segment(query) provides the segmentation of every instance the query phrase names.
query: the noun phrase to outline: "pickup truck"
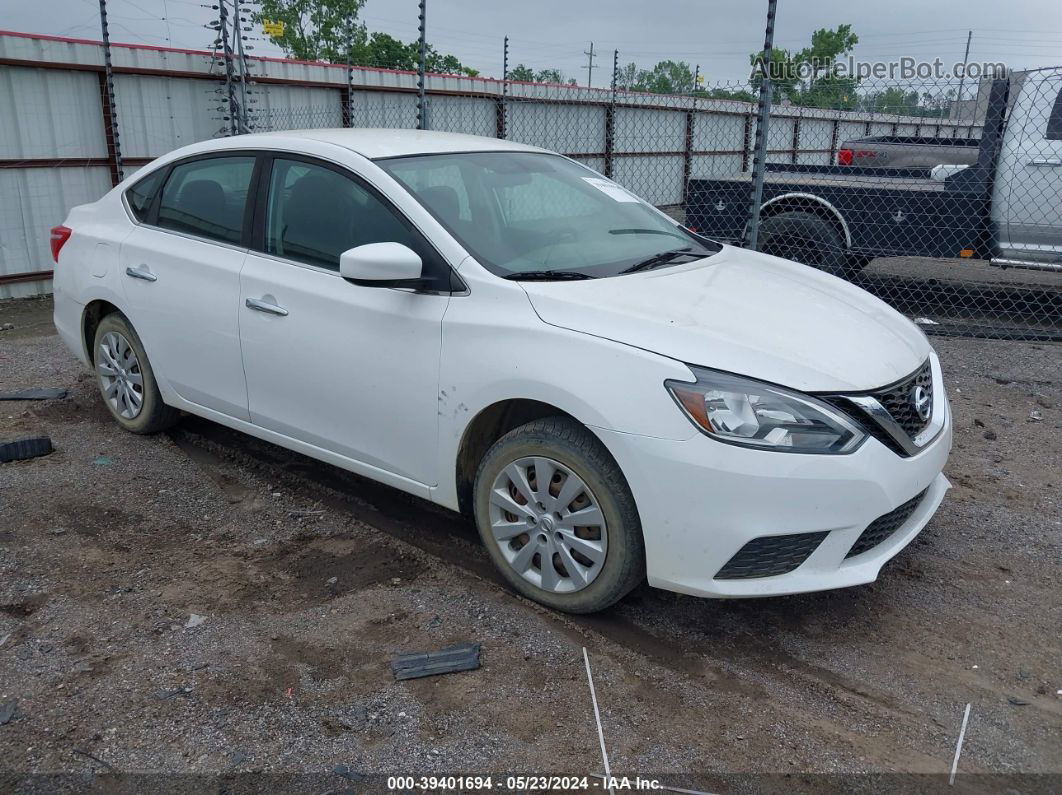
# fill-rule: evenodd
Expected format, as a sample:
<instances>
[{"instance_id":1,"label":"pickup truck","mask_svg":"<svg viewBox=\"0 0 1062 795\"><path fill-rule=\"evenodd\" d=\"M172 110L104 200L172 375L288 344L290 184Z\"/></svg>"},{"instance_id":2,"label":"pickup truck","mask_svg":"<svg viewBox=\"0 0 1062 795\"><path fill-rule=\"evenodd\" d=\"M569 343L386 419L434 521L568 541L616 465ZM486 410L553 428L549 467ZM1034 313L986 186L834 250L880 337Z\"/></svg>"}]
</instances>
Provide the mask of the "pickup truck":
<instances>
[{"instance_id":1,"label":"pickup truck","mask_svg":"<svg viewBox=\"0 0 1062 795\"><path fill-rule=\"evenodd\" d=\"M838 150L836 159L839 166L868 166L878 168L929 168L939 165L971 165L976 163L980 140L971 138L922 137L910 136L871 136L846 140Z\"/></svg>"},{"instance_id":2,"label":"pickup truck","mask_svg":"<svg viewBox=\"0 0 1062 795\"><path fill-rule=\"evenodd\" d=\"M849 277L876 257L912 256L989 259L997 266L1062 271L1062 66L1026 72L1015 82L1008 112L1009 78L995 79L991 86L983 131L973 164L926 168L884 168L860 166L769 164L765 175L758 249ZM705 236L733 243L747 240L752 176L747 172L723 178L694 178L689 181L685 209L686 224Z\"/></svg>"}]
</instances>

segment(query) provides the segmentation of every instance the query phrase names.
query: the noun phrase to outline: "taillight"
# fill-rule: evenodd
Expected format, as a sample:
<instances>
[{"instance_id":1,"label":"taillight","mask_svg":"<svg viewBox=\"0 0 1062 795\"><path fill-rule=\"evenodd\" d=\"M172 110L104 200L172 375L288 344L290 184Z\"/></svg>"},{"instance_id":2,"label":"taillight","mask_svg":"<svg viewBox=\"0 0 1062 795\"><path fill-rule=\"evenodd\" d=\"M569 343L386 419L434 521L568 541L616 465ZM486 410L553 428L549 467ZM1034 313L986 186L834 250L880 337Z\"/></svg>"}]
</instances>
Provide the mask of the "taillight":
<instances>
[{"instance_id":1,"label":"taillight","mask_svg":"<svg viewBox=\"0 0 1062 795\"><path fill-rule=\"evenodd\" d=\"M840 149L837 154L837 161L838 165L847 166L851 166L853 159L853 150L849 149Z\"/></svg>"},{"instance_id":2,"label":"taillight","mask_svg":"<svg viewBox=\"0 0 1062 795\"><path fill-rule=\"evenodd\" d=\"M59 225L52 228L50 232L50 244L53 260L58 264L59 254L63 246L71 236L72 230L65 226Z\"/></svg>"}]
</instances>

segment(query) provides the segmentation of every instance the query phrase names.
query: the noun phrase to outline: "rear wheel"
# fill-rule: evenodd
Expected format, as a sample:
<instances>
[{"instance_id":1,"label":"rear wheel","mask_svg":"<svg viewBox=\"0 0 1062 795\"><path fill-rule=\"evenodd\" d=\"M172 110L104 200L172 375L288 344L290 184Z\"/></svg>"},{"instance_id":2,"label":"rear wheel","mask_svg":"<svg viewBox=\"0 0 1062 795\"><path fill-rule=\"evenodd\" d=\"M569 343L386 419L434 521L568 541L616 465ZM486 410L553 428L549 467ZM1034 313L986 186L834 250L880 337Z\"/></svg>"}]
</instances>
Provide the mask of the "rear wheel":
<instances>
[{"instance_id":1,"label":"rear wheel","mask_svg":"<svg viewBox=\"0 0 1062 795\"><path fill-rule=\"evenodd\" d=\"M805 264L843 278L854 272L850 264L843 237L832 223L815 214L801 211L789 211L770 216L761 223L759 238L759 250L765 253Z\"/></svg>"},{"instance_id":2,"label":"rear wheel","mask_svg":"<svg viewBox=\"0 0 1062 795\"><path fill-rule=\"evenodd\" d=\"M505 579L520 593L545 605L570 613L586 613L604 609L622 598L644 578L645 563L640 523L632 494L616 462L596 437L580 424L562 416L533 421L506 434L491 447L480 464L474 486L476 523L486 548Z\"/></svg>"},{"instance_id":3,"label":"rear wheel","mask_svg":"<svg viewBox=\"0 0 1062 795\"><path fill-rule=\"evenodd\" d=\"M93 358L97 383L106 406L116 421L128 431L140 434L154 433L172 426L179 417L179 412L164 404L143 345L128 319L119 313L112 313L101 320L96 330L93 347Z\"/></svg>"}]
</instances>

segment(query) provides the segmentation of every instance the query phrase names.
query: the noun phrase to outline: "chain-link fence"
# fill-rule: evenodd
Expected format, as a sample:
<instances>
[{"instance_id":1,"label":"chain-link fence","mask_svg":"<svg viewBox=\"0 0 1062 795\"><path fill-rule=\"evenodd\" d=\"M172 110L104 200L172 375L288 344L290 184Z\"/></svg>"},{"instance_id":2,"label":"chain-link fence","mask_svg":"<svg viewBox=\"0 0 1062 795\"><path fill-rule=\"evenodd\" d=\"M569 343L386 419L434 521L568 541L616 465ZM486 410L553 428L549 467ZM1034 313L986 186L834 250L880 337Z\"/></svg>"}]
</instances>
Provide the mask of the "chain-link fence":
<instances>
[{"instance_id":1,"label":"chain-link fence","mask_svg":"<svg viewBox=\"0 0 1062 795\"><path fill-rule=\"evenodd\" d=\"M810 265L852 281L915 319L928 333L1043 340L1062 339L1062 70L1041 70L967 84L963 100L961 81L845 81L775 90L765 138L763 200L758 208L751 203L757 107L750 84L715 84L682 96L535 83L476 81L475 89L426 92L425 127L502 138L555 150L596 169L705 235L747 246L753 212L760 211L756 248ZM354 88L342 104L257 112L255 128L274 130L337 126L417 128L420 119L418 94Z\"/></svg>"},{"instance_id":2,"label":"chain-link fence","mask_svg":"<svg viewBox=\"0 0 1062 795\"><path fill-rule=\"evenodd\" d=\"M850 280L917 320L929 333L1046 340L1062 340L1062 68L991 78L896 80L841 78L832 73L773 84L761 153L757 149L759 83L754 79L726 84L690 80L683 94L630 91L615 69L610 88L465 76L239 56L239 69L220 68L218 54L115 45L115 75L83 70L100 52L91 44L0 36L6 81L0 82L0 97L20 110L0 144L1 235L8 241L0 268L0 295L26 295L48 276L47 231L73 205L96 199L123 173L127 176L152 159L186 143L240 131L349 127L416 128L460 132L532 144L563 153L604 174L705 235L799 261ZM763 177L762 201L751 201L756 175Z\"/></svg>"}]
</instances>

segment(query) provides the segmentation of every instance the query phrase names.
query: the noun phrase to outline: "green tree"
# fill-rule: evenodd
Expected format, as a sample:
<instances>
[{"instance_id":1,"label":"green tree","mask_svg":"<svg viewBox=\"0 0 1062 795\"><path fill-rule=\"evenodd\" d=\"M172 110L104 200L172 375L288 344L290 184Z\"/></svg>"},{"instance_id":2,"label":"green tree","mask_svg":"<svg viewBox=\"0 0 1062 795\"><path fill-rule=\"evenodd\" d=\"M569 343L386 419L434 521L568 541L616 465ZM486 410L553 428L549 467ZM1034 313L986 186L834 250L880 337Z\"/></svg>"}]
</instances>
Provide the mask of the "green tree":
<instances>
[{"instance_id":1,"label":"green tree","mask_svg":"<svg viewBox=\"0 0 1062 795\"><path fill-rule=\"evenodd\" d=\"M536 82L560 83L564 83L564 76L560 69L553 68L546 68L538 71L535 77Z\"/></svg>"},{"instance_id":2,"label":"green tree","mask_svg":"<svg viewBox=\"0 0 1062 795\"><path fill-rule=\"evenodd\" d=\"M345 61L348 49L353 44L364 44L366 37L365 25L357 22L357 16L365 0L261 0L260 9L254 16L255 22L260 24L263 20L280 21L284 26L284 31L279 37L271 37L289 56L302 60L339 62Z\"/></svg>"},{"instance_id":3,"label":"green tree","mask_svg":"<svg viewBox=\"0 0 1062 795\"><path fill-rule=\"evenodd\" d=\"M750 63L754 70L750 82L753 89L759 91L765 68L770 76L775 98L789 100L797 104L816 107L851 108L857 104L855 79L839 76L837 68L837 59L849 53L859 41L850 24L843 24L834 29L817 29L812 34L810 45L796 52L777 48L772 49L769 63L764 65L761 51L750 54Z\"/></svg>"},{"instance_id":4,"label":"green tree","mask_svg":"<svg viewBox=\"0 0 1062 795\"><path fill-rule=\"evenodd\" d=\"M652 69L639 72L636 89L653 93L666 94L690 93L695 87L695 78L693 70L688 62L680 61L666 60L657 63Z\"/></svg>"},{"instance_id":5,"label":"green tree","mask_svg":"<svg viewBox=\"0 0 1062 795\"><path fill-rule=\"evenodd\" d=\"M288 55L301 60L314 60L342 63L350 56L351 62L357 65L415 71L419 63L419 41L406 43L382 31L368 34L364 24L357 22L357 15L366 0L261 0L260 11L255 13L254 21L272 20L284 23L284 34L272 38ZM465 67L454 55L441 53L429 44L425 54L425 71L444 74L479 74L475 70Z\"/></svg>"},{"instance_id":6,"label":"green tree","mask_svg":"<svg viewBox=\"0 0 1062 795\"><path fill-rule=\"evenodd\" d=\"M756 102L756 97L751 91L740 89L711 88L706 90L698 90L695 94L702 97L713 99L723 99L740 101L745 102Z\"/></svg>"},{"instance_id":7,"label":"green tree","mask_svg":"<svg viewBox=\"0 0 1062 795\"><path fill-rule=\"evenodd\" d=\"M359 65L402 70L415 70L419 59L419 51L416 44L407 44L386 33L374 32L363 42L355 43L352 52L352 62Z\"/></svg>"},{"instance_id":8,"label":"green tree","mask_svg":"<svg viewBox=\"0 0 1062 795\"><path fill-rule=\"evenodd\" d=\"M533 69L523 64L519 64L509 70L508 78L515 81L532 82L535 80L535 73Z\"/></svg>"},{"instance_id":9,"label":"green tree","mask_svg":"<svg viewBox=\"0 0 1062 795\"><path fill-rule=\"evenodd\" d=\"M632 62L619 68L616 74L616 88L620 90L634 90L638 80L638 68L636 64Z\"/></svg>"},{"instance_id":10,"label":"green tree","mask_svg":"<svg viewBox=\"0 0 1062 795\"><path fill-rule=\"evenodd\" d=\"M919 93L914 90L908 90L898 87L890 87L883 90L868 94L860 104L862 109L878 113L904 115L917 115L919 103Z\"/></svg>"}]
</instances>

